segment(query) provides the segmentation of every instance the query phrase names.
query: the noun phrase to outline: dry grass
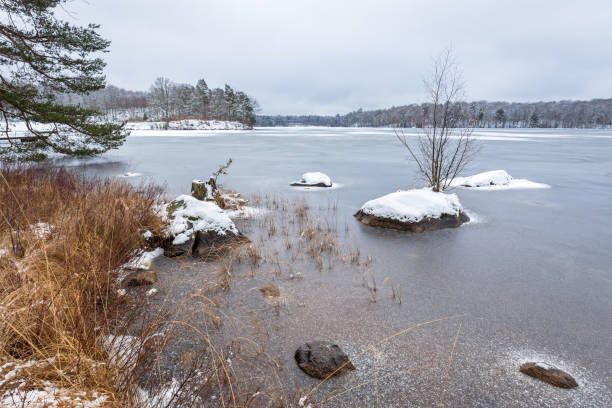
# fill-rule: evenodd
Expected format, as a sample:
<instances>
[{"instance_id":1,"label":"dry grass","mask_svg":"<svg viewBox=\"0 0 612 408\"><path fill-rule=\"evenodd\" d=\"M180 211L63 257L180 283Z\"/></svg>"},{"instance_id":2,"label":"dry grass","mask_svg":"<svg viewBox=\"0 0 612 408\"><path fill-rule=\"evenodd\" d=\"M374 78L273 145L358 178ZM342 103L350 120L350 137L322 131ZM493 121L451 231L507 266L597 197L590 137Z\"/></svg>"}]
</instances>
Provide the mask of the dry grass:
<instances>
[{"instance_id":1,"label":"dry grass","mask_svg":"<svg viewBox=\"0 0 612 408\"><path fill-rule=\"evenodd\" d=\"M85 399L97 396L108 406L129 406L134 403L131 382L126 380L126 373L104 346L106 336L119 324L121 301L117 296L117 271L145 242L141 232L149 230L158 236L164 225L155 210L160 201L162 190L154 186L133 187L121 182L98 179L83 179L60 167L0 167L0 247L6 250L0 261L0 359L5 368L30 361L31 366L22 367L13 381L1 383L0 400L15 392L16 399L26 391L49 387L63 391L69 396L85 395Z\"/></svg>"}]
</instances>

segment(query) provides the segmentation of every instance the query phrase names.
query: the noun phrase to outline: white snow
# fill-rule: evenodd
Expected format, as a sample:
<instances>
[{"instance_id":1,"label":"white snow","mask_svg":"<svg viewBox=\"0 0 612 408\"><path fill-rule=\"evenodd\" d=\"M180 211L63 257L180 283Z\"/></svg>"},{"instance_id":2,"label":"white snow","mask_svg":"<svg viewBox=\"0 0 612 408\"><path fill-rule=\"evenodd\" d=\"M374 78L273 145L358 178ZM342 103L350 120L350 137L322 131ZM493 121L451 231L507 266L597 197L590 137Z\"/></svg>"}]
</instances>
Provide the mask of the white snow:
<instances>
[{"instance_id":1,"label":"white snow","mask_svg":"<svg viewBox=\"0 0 612 408\"><path fill-rule=\"evenodd\" d=\"M119 175L116 177L125 178L129 178L138 177L142 176L142 173L134 172L126 172L126 173Z\"/></svg>"},{"instance_id":2,"label":"white snow","mask_svg":"<svg viewBox=\"0 0 612 408\"><path fill-rule=\"evenodd\" d=\"M467 177L456 177L451 184L451 186L456 187L470 188L485 191L516 189L533 189L550 188L550 185L534 182L524 179L515 179L504 170L495 170L481 173Z\"/></svg>"},{"instance_id":3,"label":"white snow","mask_svg":"<svg viewBox=\"0 0 612 408\"><path fill-rule=\"evenodd\" d=\"M107 397L99 396L97 392L89 393L64 388L59 384L55 384L47 380L42 380L38 382L36 389L31 388L32 384L24 378L28 378L33 367L39 367L43 368L54 363L54 358L46 360L20 360L5 362L0 366L0 373L4 373L0 378L0 388L4 389L0 397L0 406L5 407L47 408L74 407L93 408L103 406Z\"/></svg>"},{"instance_id":4,"label":"white snow","mask_svg":"<svg viewBox=\"0 0 612 408\"><path fill-rule=\"evenodd\" d=\"M270 211L266 209L262 208L246 206L243 206L236 209L224 210L227 216L231 218L258 218L263 216L269 213Z\"/></svg>"},{"instance_id":5,"label":"white snow","mask_svg":"<svg viewBox=\"0 0 612 408\"><path fill-rule=\"evenodd\" d=\"M395 192L367 202L360 208L364 213L383 218L394 219L403 222L417 222L425 218L438 218L444 214L457 216L463 209L456 194L450 194L438 192L434 192L428 188L419 189Z\"/></svg>"},{"instance_id":6,"label":"white snow","mask_svg":"<svg viewBox=\"0 0 612 408\"><path fill-rule=\"evenodd\" d=\"M38 239L42 240L47 238L51 235L52 231L52 226L49 224L41 222L38 223L30 225L30 228L33 230L34 234Z\"/></svg>"},{"instance_id":7,"label":"white snow","mask_svg":"<svg viewBox=\"0 0 612 408\"><path fill-rule=\"evenodd\" d=\"M164 249L159 247L151 251L141 252L138 254L122 267L128 269L139 269L146 270L150 269L153 260L159 256L163 255Z\"/></svg>"},{"instance_id":8,"label":"white snow","mask_svg":"<svg viewBox=\"0 0 612 408\"><path fill-rule=\"evenodd\" d=\"M177 245L188 241L193 234L198 231L213 231L224 236L228 232L238 235L238 230L232 221L224 211L213 202L205 201L201 201L189 195L181 195L172 202L166 205L165 216L168 218L169 226L166 232L170 235L175 237L173 244ZM172 214L168 214L168 207L177 205Z\"/></svg>"},{"instance_id":9,"label":"white snow","mask_svg":"<svg viewBox=\"0 0 612 408\"><path fill-rule=\"evenodd\" d=\"M179 130L245 130L249 128L240 122L234 121L204 120L190 119L187 120L173 121L167 122L130 122L126 123L126 129L132 130L131 135L145 135L153 131L157 132L161 130L167 131L168 130L174 131Z\"/></svg>"},{"instance_id":10,"label":"white snow","mask_svg":"<svg viewBox=\"0 0 612 408\"><path fill-rule=\"evenodd\" d=\"M301 179L297 183L308 185L315 185L321 183L328 187L332 187L332 183L330 177L325 174L321 172L308 172L303 174Z\"/></svg>"}]
</instances>

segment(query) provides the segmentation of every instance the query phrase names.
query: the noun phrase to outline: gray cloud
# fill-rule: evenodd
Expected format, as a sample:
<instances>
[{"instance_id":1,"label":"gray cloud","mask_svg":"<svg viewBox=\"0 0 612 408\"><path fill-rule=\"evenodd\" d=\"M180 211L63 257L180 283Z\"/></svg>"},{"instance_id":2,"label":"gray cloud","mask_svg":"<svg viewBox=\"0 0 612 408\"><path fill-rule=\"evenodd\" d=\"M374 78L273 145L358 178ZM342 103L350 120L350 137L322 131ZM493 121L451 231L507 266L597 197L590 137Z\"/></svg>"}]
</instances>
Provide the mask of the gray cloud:
<instances>
[{"instance_id":1,"label":"gray cloud","mask_svg":"<svg viewBox=\"0 0 612 408\"><path fill-rule=\"evenodd\" d=\"M469 99L529 101L559 99L586 99L612 96L612 31L609 27L612 5L611 1L444 0L439 1L283 0L173 0L79 0L66 5L74 21L83 24L94 22L102 25L101 33L113 43L106 57L108 82L125 88L145 90L161 74L177 82L194 82L203 76L211 86L221 86L226 82L256 97L266 114L312 113L327 114L343 113L358 108L377 108L423 101L425 97L421 79L428 71L432 58L451 43L465 76Z\"/></svg>"}]
</instances>

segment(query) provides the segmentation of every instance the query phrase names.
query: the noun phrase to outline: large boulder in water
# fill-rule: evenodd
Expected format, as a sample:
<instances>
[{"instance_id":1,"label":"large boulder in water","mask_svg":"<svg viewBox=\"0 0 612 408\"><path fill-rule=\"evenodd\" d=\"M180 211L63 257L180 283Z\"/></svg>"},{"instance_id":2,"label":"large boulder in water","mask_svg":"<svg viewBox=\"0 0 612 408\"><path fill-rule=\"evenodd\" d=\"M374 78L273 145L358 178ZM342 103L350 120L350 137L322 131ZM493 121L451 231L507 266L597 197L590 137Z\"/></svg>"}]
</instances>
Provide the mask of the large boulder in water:
<instances>
[{"instance_id":1,"label":"large boulder in water","mask_svg":"<svg viewBox=\"0 0 612 408\"><path fill-rule=\"evenodd\" d=\"M292 186L317 187L332 187L332 182L329 176L323 173L319 172L308 172L303 174L301 179L290 184Z\"/></svg>"},{"instance_id":2,"label":"large boulder in water","mask_svg":"<svg viewBox=\"0 0 612 408\"><path fill-rule=\"evenodd\" d=\"M346 354L342 351L338 345L331 343L319 341L314 341L302 345L296 351L294 357L299 367L307 374L315 378L324 379L332 375L340 375L355 369L352 363Z\"/></svg>"},{"instance_id":3,"label":"large boulder in water","mask_svg":"<svg viewBox=\"0 0 612 408\"><path fill-rule=\"evenodd\" d=\"M457 227L469 220L462 207L456 195L437 192L426 188L416 190L400 191L366 202L354 216L365 225L414 232L418 232Z\"/></svg>"},{"instance_id":4,"label":"large boulder in water","mask_svg":"<svg viewBox=\"0 0 612 408\"><path fill-rule=\"evenodd\" d=\"M528 362L520 365L520 371L525 374L561 388L573 388L578 387L578 384L572 376L564 371L546 363L538 362Z\"/></svg>"}]
</instances>

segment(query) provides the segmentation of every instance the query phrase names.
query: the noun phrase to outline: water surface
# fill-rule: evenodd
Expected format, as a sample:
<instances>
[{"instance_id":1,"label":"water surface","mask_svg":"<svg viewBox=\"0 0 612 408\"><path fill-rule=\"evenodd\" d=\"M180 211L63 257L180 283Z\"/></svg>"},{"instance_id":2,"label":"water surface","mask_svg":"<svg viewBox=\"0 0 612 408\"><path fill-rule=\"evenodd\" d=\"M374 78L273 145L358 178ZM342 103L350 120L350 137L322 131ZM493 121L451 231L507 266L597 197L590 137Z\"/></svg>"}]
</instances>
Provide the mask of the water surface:
<instances>
[{"instance_id":1,"label":"water surface","mask_svg":"<svg viewBox=\"0 0 612 408\"><path fill-rule=\"evenodd\" d=\"M515 177L551 185L550 189L495 191L454 190L476 221L456 229L416 234L376 229L361 225L351 216L365 201L402 188L421 186L412 163L390 129L332 128L262 128L251 131L185 132L185 136L130 136L124 146L97 159L70 164L85 165L87 172L113 177L129 171L143 174L129 180L147 178L164 183L172 194L188 192L192 178L205 178L230 156L234 162L222 181L225 186L246 193L272 193L291 198L305 197L322 208L336 202L338 225L348 225L362 252L373 256L372 268L380 284L386 279L401 288L402 304L388 300L372 303L358 293L356 279L335 271L300 282L282 281L278 284L301 299L288 307L284 318L270 317L272 350L283 361L288 385L307 390L316 382L303 375L292 362L292 352L302 342L315 338L335 340L354 356L378 340L419 322L457 314L464 317L429 325L382 345L356 363L359 372L329 385L326 395L371 378L375 364L378 377L430 363L436 367L387 377L376 386L373 382L334 400L329 406L376 406L376 394L380 406L437 406L444 387L446 406L612 406L612 341L612 254L612 131L576 130L477 130L482 150L465 175L502 168ZM582 386L576 390L559 390L518 373L520 363L540 359L570 371ZM341 187L322 191L292 189L287 185L306 171L323 171ZM445 380L446 360L460 326L452 364ZM379 296L388 298L388 286Z\"/></svg>"}]
</instances>

